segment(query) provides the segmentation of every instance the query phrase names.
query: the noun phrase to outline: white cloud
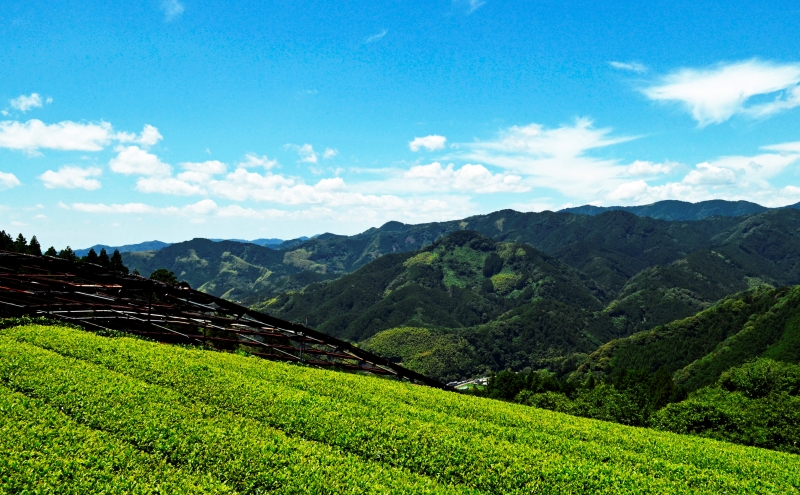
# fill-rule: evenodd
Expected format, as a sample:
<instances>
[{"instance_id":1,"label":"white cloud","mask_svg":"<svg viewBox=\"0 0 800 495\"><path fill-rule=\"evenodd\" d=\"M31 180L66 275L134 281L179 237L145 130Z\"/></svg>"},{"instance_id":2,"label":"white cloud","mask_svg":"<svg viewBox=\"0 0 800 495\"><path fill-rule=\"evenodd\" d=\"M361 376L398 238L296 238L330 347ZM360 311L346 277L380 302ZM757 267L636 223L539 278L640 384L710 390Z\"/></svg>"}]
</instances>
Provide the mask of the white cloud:
<instances>
[{"instance_id":1,"label":"white cloud","mask_svg":"<svg viewBox=\"0 0 800 495\"><path fill-rule=\"evenodd\" d=\"M629 62L627 63L615 61L610 61L609 65L617 69L629 71L639 73L643 73L647 72L647 67L640 63L636 62Z\"/></svg>"},{"instance_id":2,"label":"white cloud","mask_svg":"<svg viewBox=\"0 0 800 495\"><path fill-rule=\"evenodd\" d=\"M12 188L21 185L21 183L16 176L12 173L8 173L0 172L0 190L4 190Z\"/></svg>"},{"instance_id":3,"label":"white cloud","mask_svg":"<svg viewBox=\"0 0 800 495\"><path fill-rule=\"evenodd\" d=\"M765 150L776 151L786 153L800 153L800 141L795 142L789 142L772 145L764 146L761 148Z\"/></svg>"},{"instance_id":4,"label":"white cloud","mask_svg":"<svg viewBox=\"0 0 800 495\"><path fill-rule=\"evenodd\" d=\"M158 211L155 207L140 203L113 204L109 205L101 203L96 204L84 203L74 203L68 206L62 203L59 205L63 208L88 213L131 213L135 214L148 213L153 213Z\"/></svg>"},{"instance_id":5,"label":"white cloud","mask_svg":"<svg viewBox=\"0 0 800 495\"><path fill-rule=\"evenodd\" d=\"M800 160L800 154L765 154L754 156L729 156L698 164L679 182L670 182L653 186L642 180L634 181L621 184L605 196L606 201L621 202L628 204L644 204L669 199L673 199L694 202L722 198L730 200L747 200L767 206L779 206L798 201L800 189L793 186L778 187L771 184L770 180Z\"/></svg>"},{"instance_id":6,"label":"white cloud","mask_svg":"<svg viewBox=\"0 0 800 495\"><path fill-rule=\"evenodd\" d=\"M165 15L165 20L168 22L173 20L181 16L185 9L183 4L178 0L164 0L162 4L162 9Z\"/></svg>"},{"instance_id":7,"label":"white cloud","mask_svg":"<svg viewBox=\"0 0 800 495\"><path fill-rule=\"evenodd\" d=\"M101 187L101 182L93 177L100 177L102 170L96 167L82 168L74 166L65 166L60 168L57 172L49 170L38 177L47 189L64 188L72 189L77 188L89 190L95 190Z\"/></svg>"},{"instance_id":8,"label":"white cloud","mask_svg":"<svg viewBox=\"0 0 800 495\"><path fill-rule=\"evenodd\" d=\"M227 170L226 164L216 160L209 160L211 161L199 162L183 162L179 165L189 172L203 175L204 176L211 176L225 173Z\"/></svg>"},{"instance_id":9,"label":"white cloud","mask_svg":"<svg viewBox=\"0 0 800 495\"><path fill-rule=\"evenodd\" d=\"M318 163L318 155L310 144L305 144L301 146L292 144L287 144L283 148L293 150L298 153L300 157L300 161L306 163Z\"/></svg>"},{"instance_id":10,"label":"white cloud","mask_svg":"<svg viewBox=\"0 0 800 495\"><path fill-rule=\"evenodd\" d=\"M632 140L635 137L611 137L611 129L594 129L591 119L577 119L573 125L563 125L557 128L548 129L541 125L514 126L502 131L497 139L458 144L455 149L465 149L449 157L471 162L478 162L507 169L528 177L526 184L556 190L569 197L586 198L595 197L598 191L615 189L622 182L628 168L611 159L604 159L587 155L591 151Z\"/></svg>"},{"instance_id":11,"label":"white cloud","mask_svg":"<svg viewBox=\"0 0 800 495\"><path fill-rule=\"evenodd\" d=\"M20 150L35 154L39 149L50 149L66 151L100 151L113 142L127 143L132 142L148 147L157 143L162 137L156 128L150 125L145 125L141 134L125 132L115 132L110 123L105 122L93 123L80 123L69 121L64 121L53 124L48 124L36 119L32 119L26 122L10 121L0 122L0 148L4 148Z\"/></svg>"},{"instance_id":12,"label":"white cloud","mask_svg":"<svg viewBox=\"0 0 800 495\"><path fill-rule=\"evenodd\" d=\"M626 171L628 175L635 176L651 176L661 174L666 174L672 171L678 164L673 162L666 161L663 163L655 163L648 161L644 161L636 160L627 167Z\"/></svg>"},{"instance_id":13,"label":"white cloud","mask_svg":"<svg viewBox=\"0 0 800 495\"><path fill-rule=\"evenodd\" d=\"M385 36L388 32L387 28L383 30L378 33L377 33L366 38L365 43L372 43L379 40Z\"/></svg>"},{"instance_id":14,"label":"white cloud","mask_svg":"<svg viewBox=\"0 0 800 495\"><path fill-rule=\"evenodd\" d=\"M148 148L158 143L163 137L155 126L146 124L141 132L138 136L134 133L123 132L119 132L114 135L114 138L121 143L135 143L147 148Z\"/></svg>"},{"instance_id":15,"label":"white cloud","mask_svg":"<svg viewBox=\"0 0 800 495\"><path fill-rule=\"evenodd\" d=\"M625 200L639 197L648 190L648 183L642 180L630 182L621 184L613 191L607 197L612 200Z\"/></svg>"},{"instance_id":16,"label":"white cloud","mask_svg":"<svg viewBox=\"0 0 800 495\"><path fill-rule=\"evenodd\" d=\"M5 148L34 152L39 149L94 151L100 151L115 138L111 124L105 122L84 124L68 121L48 125L39 120L33 119L25 123L10 121L0 122L0 147Z\"/></svg>"},{"instance_id":17,"label":"white cloud","mask_svg":"<svg viewBox=\"0 0 800 495\"><path fill-rule=\"evenodd\" d=\"M184 162L180 164L185 171L174 177L164 177L160 176L150 177L144 177L137 180L136 190L146 193L158 193L174 195L207 195L206 186L213 180L213 176L223 174L227 171L227 165L219 161L214 160L202 162Z\"/></svg>"},{"instance_id":18,"label":"white cloud","mask_svg":"<svg viewBox=\"0 0 800 495\"><path fill-rule=\"evenodd\" d=\"M444 136L436 135L431 135L423 137L416 137L411 141L409 143L409 147L411 151L416 152L423 148L425 148L430 151L435 151L443 149L445 147L446 139Z\"/></svg>"},{"instance_id":19,"label":"white cloud","mask_svg":"<svg viewBox=\"0 0 800 495\"><path fill-rule=\"evenodd\" d=\"M173 195L201 195L205 194L205 188L197 184L176 178L170 177L142 177L137 180L136 190L145 193L157 193Z\"/></svg>"},{"instance_id":20,"label":"white cloud","mask_svg":"<svg viewBox=\"0 0 800 495\"><path fill-rule=\"evenodd\" d=\"M477 193L518 192L530 191L530 187L523 184L521 176L506 174L493 174L482 165L465 164L457 171L452 163L443 168L439 161L430 164L415 166L403 174L403 179L421 181L426 185L439 191L452 189L462 191L469 191Z\"/></svg>"},{"instance_id":21,"label":"white cloud","mask_svg":"<svg viewBox=\"0 0 800 495\"><path fill-rule=\"evenodd\" d=\"M52 98L46 98L48 99L43 101L40 95L36 93L32 93L30 96L20 95L19 97L9 100L11 107L24 113L33 108L37 108L42 107L44 102L49 103L52 103Z\"/></svg>"},{"instance_id":22,"label":"white cloud","mask_svg":"<svg viewBox=\"0 0 800 495\"><path fill-rule=\"evenodd\" d=\"M110 160L109 165L112 171L127 175L165 176L171 174L171 167L167 164L163 163L157 156L146 151L136 146L132 146L124 147L120 146L115 150L119 153L116 157Z\"/></svg>"},{"instance_id":23,"label":"white cloud","mask_svg":"<svg viewBox=\"0 0 800 495\"><path fill-rule=\"evenodd\" d=\"M663 77L659 83L643 90L644 94L653 100L664 102L677 102L684 105L701 127L714 123L722 123L737 114L744 114L756 117L762 117L800 105L800 91L797 87L800 82L800 64L776 64L753 59L748 61L720 65L705 69L683 69ZM774 101L764 104L748 105L748 101L754 96L776 94Z\"/></svg>"},{"instance_id":24,"label":"white cloud","mask_svg":"<svg viewBox=\"0 0 800 495\"><path fill-rule=\"evenodd\" d=\"M278 165L277 160L271 160L266 156L259 156L254 153L249 153L245 155L245 160L239 163L238 166L243 167L249 168L254 167L262 167L269 170Z\"/></svg>"},{"instance_id":25,"label":"white cloud","mask_svg":"<svg viewBox=\"0 0 800 495\"><path fill-rule=\"evenodd\" d=\"M684 178L682 182L687 184L698 185L702 184L707 185L713 185L732 184L736 182L737 178L737 174L730 168L725 168L712 165L708 163L702 163L697 165L695 170L690 171Z\"/></svg>"},{"instance_id":26,"label":"white cloud","mask_svg":"<svg viewBox=\"0 0 800 495\"><path fill-rule=\"evenodd\" d=\"M323 154L323 159L329 159L333 158L339 154L338 150L331 148L326 148Z\"/></svg>"}]
</instances>

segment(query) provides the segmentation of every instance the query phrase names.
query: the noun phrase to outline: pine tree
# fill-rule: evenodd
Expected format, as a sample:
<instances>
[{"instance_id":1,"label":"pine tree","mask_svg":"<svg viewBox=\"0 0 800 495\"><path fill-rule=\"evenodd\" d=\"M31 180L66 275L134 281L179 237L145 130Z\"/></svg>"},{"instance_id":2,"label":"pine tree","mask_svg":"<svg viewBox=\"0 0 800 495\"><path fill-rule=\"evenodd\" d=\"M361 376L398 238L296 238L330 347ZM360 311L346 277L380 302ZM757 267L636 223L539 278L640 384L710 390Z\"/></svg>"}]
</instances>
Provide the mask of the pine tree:
<instances>
[{"instance_id":1,"label":"pine tree","mask_svg":"<svg viewBox=\"0 0 800 495\"><path fill-rule=\"evenodd\" d=\"M57 257L59 255L58 254L54 247L52 246L47 249L47 250L44 254L44 255L53 257Z\"/></svg>"},{"instance_id":2,"label":"pine tree","mask_svg":"<svg viewBox=\"0 0 800 495\"><path fill-rule=\"evenodd\" d=\"M90 249L85 258L86 262L94 264L98 264L98 260L99 258L94 248Z\"/></svg>"},{"instance_id":3,"label":"pine tree","mask_svg":"<svg viewBox=\"0 0 800 495\"><path fill-rule=\"evenodd\" d=\"M99 254L97 263L101 266L108 268L111 266L111 262L107 252L105 248L101 248L100 254Z\"/></svg>"},{"instance_id":4,"label":"pine tree","mask_svg":"<svg viewBox=\"0 0 800 495\"><path fill-rule=\"evenodd\" d=\"M78 261L78 257L77 256L71 248L72 247L68 246L67 247L59 252L58 256L63 259L70 261Z\"/></svg>"},{"instance_id":5,"label":"pine tree","mask_svg":"<svg viewBox=\"0 0 800 495\"><path fill-rule=\"evenodd\" d=\"M127 267L123 264L122 257L118 249L112 254L110 262L111 262L110 267L112 270L128 274L129 271Z\"/></svg>"},{"instance_id":6,"label":"pine tree","mask_svg":"<svg viewBox=\"0 0 800 495\"><path fill-rule=\"evenodd\" d=\"M27 241L21 232L19 233L14 243L14 251L18 253L27 253Z\"/></svg>"},{"instance_id":7,"label":"pine tree","mask_svg":"<svg viewBox=\"0 0 800 495\"><path fill-rule=\"evenodd\" d=\"M14 243L12 237L4 231L0 231L0 250L11 251L15 250L13 249Z\"/></svg>"},{"instance_id":8,"label":"pine tree","mask_svg":"<svg viewBox=\"0 0 800 495\"><path fill-rule=\"evenodd\" d=\"M38 256L42 256L41 246L37 239L35 234L31 239L27 250L28 254Z\"/></svg>"}]
</instances>

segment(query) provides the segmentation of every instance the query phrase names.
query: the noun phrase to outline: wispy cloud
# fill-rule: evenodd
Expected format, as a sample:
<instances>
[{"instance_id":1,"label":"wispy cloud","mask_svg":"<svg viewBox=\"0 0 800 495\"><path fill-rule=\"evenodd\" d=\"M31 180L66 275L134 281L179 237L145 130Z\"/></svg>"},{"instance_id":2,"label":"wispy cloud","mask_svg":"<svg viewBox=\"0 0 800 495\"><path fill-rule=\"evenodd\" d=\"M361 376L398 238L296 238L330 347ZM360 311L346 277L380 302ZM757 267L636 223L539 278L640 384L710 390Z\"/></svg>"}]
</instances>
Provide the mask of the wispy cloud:
<instances>
[{"instance_id":1,"label":"wispy cloud","mask_svg":"<svg viewBox=\"0 0 800 495\"><path fill-rule=\"evenodd\" d=\"M337 156L339 153L337 149L330 148L326 148L324 151L323 155L323 159L331 159Z\"/></svg>"},{"instance_id":2,"label":"wispy cloud","mask_svg":"<svg viewBox=\"0 0 800 495\"><path fill-rule=\"evenodd\" d=\"M31 154L36 154L41 149L84 151L100 151L113 142L124 143L134 142L146 147L156 144L162 137L156 127L145 125L140 135L128 132L116 132L110 123L105 122L93 123L82 123L67 121L51 124L46 124L40 120L33 119L26 122L10 121L0 122L0 148L4 148L25 151Z\"/></svg>"},{"instance_id":3,"label":"wispy cloud","mask_svg":"<svg viewBox=\"0 0 800 495\"><path fill-rule=\"evenodd\" d=\"M424 148L430 151L435 151L443 149L445 147L446 137L439 135L429 135L424 137L416 137L411 141L409 143L409 149L414 152L416 152L423 148Z\"/></svg>"},{"instance_id":4,"label":"wispy cloud","mask_svg":"<svg viewBox=\"0 0 800 495\"><path fill-rule=\"evenodd\" d=\"M19 111L24 113L33 108L40 108L46 103L52 103L52 98L43 99L38 93L33 93L30 95L21 95L16 98L9 100L11 107Z\"/></svg>"},{"instance_id":5,"label":"wispy cloud","mask_svg":"<svg viewBox=\"0 0 800 495\"><path fill-rule=\"evenodd\" d=\"M384 29L380 31L380 32L370 36L365 39L365 43L369 44L377 41L381 39L387 35L388 33L388 29Z\"/></svg>"},{"instance_id":6,"label":"wispy cloud","mask_svg":"<svg viewBox=\"0 0 800 495\"><path fill-rule=\"evenodd\" d=\"M178 0L164 0L162 3L162 10L164 11L165 19L168 22L172 21L176 19L182 15L185 9L184 5Z\"/></svg>"},{"instance_id":7,"label":"wispy cloud","mask_svg":"<svg viewBox=\"0 0 800 495\"><path fill-rule=\"evenodd\" d=\"M136 146L121 146L116 149L118 155L109 161L109 168L114 172L126 175L167 176L171 174L172 168L171 166L163 162L155 155Z\"/></svg>"},{"instance_id":8,"label":"wispy cloud","mask_svg":"<svg viewBox=\"0 0 800 495\"><path fill-rule=\"evenodd\" d=\"M466 14L469 15L487 3L485 0L455 0L461 3L466 3L467 11L466 9Z\"/></svg>"},{"instance_id":9,"label":"wispy cloud","mask_svg":"<svg viewBox=\"0 0 800 495\"><path fill-rule=\"evenodd\" d=\"M548 128L535 123L524 126L515 126L502 130L496 139L458 144L453 158L500 167L528 177L527 182L535 186L556 190L570 197L592 197L602 190L611 190L624 180L627 167L615 159L600 158L590 155L593 151L635 139L630 136L613 136L610 128L596 129L590 119L580 118L571 125L563 125L557 128Z\"/></svg>"},{"instance_id":10,"label":"wispy cloud","mask_svg":"<svg viewBox=\"0 0 800 495\"><path fill-rule=\"evenodd\" d=\"M752 156L728 156L697 164L681 180L659 184L651 184L646 180L625 181L604 197L606 203L642 204L671 199L696 202L723 197L730 200L742 199L769 206L779 206L800 200L800 188L793 186L776 186L770 181L800 160L800 153L795 152L791 154L774 154L768 153Z\"/></svg>"},{"instance_id":11,"label":"wispy cloud","mask_svg":"<svg viewBox=\"0 0 800 495\"><path fill-rule=\"evenodd\" d=\"M777 64L754 59L747 61L720 65L703 69L683 69L663 77L660 82L644 89L643 93L652 100L662 102L675 102L682 105L689 111L700 127L721 123L738 114L754 117L765 117L784 110L800 106L800 64ZM773 101L767 103L751 104L751 98L761 95L774 95Z\"/></svg>"},{"instance_id":12,"label":"wispy cloud","mask_svg":"<svg viewBox=\"0 0 800 495\"><path fill-rule=\"evenodd\" d=\"M655 163L648 161L636 160L626 168L626 173L632 176L655 176L661 174L667 174L680 164L668 161L661 163Z\"/></svg>"},{"instance_id":13,"label":"wispy cloud","mask_svg":"<svg viewBox=\"0 0 800 495\"><path fill-rule=\"evenodd\" d=\"M318 161L318 153L314 150L312 145L306 143L301 146L293 144L288 144L284 145L284 149L290 150L294 150L298 154L300 158L300 162L307 163L312 163L316 164Z\"/></svg>"},{"instance_id":14,"label":"wispy cloud","mask_svg":"<svg viewBox=\"0 0 800 495\"><path fill-rule=\"evenodd\" d=\"M100 176L102 172L100 168L96 167L82 168L74 166L65 166L56 171L49 170L39 176L45 187L49 189L61 188L74 189L78 188L88 190L95 190L101 187L100 181L95 178Z\"/></svg>"},{"instance_id":15,"label":"wispy cloud","mask_svg":"<svg viewBox=\"0 0 800 495\"><path fill-rule=\"evenodd\" d=\"M0 172L0 190L4 190L12 188L21 185L21 183L16 176L12 173L8 173Z\"/></svg>"},{"instance_id":16,"label":"wispy cloud","mask_svg":"<svg viewBox=\"0 0 800 495\"><path fill-rule=\"evenodd\" d=\"M646 66L640 63L636 62L626 62L612 61L608 64L616 69L634 72L639 73L644 73L648 70Z\"/></svg>"},{"instance_id":17,"label":"wispy cloud","mask_svg":"<svg viewBox=\"0 0 800 495\"><path fill-rule=\"evenodd\" d=\"M522 183L522 177L511 174L493 174L482 165L466 164L457 170L452 163L444 167L438 161L430 164L414 166L403 174L403 179L414 182L421 182L436 191L453 190L480 193L514 193L530 191L531 187Z\"/></svg>"}]
</instances>

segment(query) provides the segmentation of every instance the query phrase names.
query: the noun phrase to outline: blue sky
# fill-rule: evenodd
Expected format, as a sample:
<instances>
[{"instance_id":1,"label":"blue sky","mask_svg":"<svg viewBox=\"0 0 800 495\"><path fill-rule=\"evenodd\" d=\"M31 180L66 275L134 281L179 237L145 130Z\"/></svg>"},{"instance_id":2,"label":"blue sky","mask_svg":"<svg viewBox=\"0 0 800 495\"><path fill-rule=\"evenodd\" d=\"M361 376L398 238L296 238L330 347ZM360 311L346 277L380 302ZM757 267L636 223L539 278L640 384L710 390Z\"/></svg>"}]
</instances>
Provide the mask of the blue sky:
<instances>
[{"instance_id":1,"label":"blue sky","mask_svg":"<svg viewBox=\"0 0 800 495\"><path fill-rule=\"evenodd\" d=\"M800 34L796 28L800 10L796 2L600 2L405 1L401 2L202 2L190 0L148 0L137 3L97 2L4 2L0 14L0 228L37 236L45 245L82 247L97 243L117 244L156 239L175 242L193 237L288 238L324 232L352 234L391 220L413 223L454 219L504 208L533 211L585 204L643 204L661 200L745 199L773 207L800 202Z\"/></svg>"}]
</instances>

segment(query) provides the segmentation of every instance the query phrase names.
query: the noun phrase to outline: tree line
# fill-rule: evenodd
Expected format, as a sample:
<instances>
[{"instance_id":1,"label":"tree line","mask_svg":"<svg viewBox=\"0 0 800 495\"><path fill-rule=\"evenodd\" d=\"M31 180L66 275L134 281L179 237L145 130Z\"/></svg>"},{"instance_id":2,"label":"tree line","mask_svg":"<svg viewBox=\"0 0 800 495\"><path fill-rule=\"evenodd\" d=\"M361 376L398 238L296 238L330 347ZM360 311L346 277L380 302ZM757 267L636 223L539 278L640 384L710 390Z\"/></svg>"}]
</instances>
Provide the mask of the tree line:
<instances>
[{"instance_id":1,"label":"tree line","mask_svg":"<svg viewBox=\"0 0 800 495\"><path fill-rule=\"evenodd\" d=\"M0 250L26 254L37 256L49 256L63 259L74 262L83 262L98 265L108 269L126 274L130 273L129 269L124 265L121 253L115 249L111 257L103 247L99 254L93 249L90 249L88 253L82 257L77 256L70 246L58 251L52 246L43 253L40 244L35 235L31 237L30 241L27 241L23 234L19 233L15 239L3 230L0 233ZM133 274L138 276L138 271L134 270Z\"/></svg>"}]
</instances>

